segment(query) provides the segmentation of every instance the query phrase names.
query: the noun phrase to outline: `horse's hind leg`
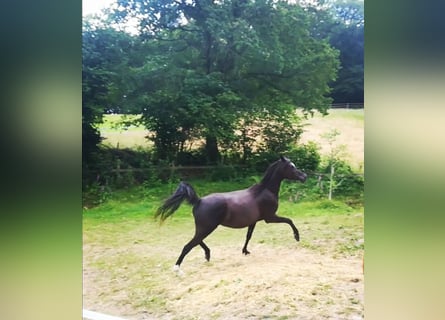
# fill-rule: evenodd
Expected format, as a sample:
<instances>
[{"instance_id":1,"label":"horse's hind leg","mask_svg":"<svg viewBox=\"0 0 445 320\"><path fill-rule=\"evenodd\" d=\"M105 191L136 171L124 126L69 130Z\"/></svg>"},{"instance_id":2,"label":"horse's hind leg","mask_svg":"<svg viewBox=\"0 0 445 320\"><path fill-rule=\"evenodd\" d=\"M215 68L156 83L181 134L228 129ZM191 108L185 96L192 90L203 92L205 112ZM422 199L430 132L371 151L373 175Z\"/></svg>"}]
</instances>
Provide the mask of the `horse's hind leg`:
<instances>
[{"instance_id":1,"label":"horse's hind leg","mask_svg":"<svg viewBox=\"0 0 445 320\"><path fill-rule=\"evenodd\" d=\"M250 253L247 249L247 247L248 243L251 238L253 231L255 227L256 223L252 224L253 225L248 226L248 231L246 236L246 240L244 246L242 250L242 253L246 255L250 254Z\"/></svg>"},{"instance_id":2,"label":"horse's hind leg","mask_svg":"<svg viewBox=\"0 0 445 320\"><path fill-rule=\"evenodd\" d=\"M207 246L202 240L200 243L200 245L203 249L205 253L205 257L208 262L210 259L210 250Z\"/></svg>"},{"instance_id":3,"label":"horse's hind leg","mask_svg":"<svg viewBox=\"0 0 445 320\"><path fill-rule=\"evenodd\" d=\"M182 262L184 258L191 250L192 249L199 244L204 250L206 255L206 259L209 260L210 258L210 249L203 243L203 239L208 236L211 232L215 230L217 226L213 226L215 227L207 228L204 230L200 229L200 230L197 229L194 236L191 241L188 242L184 247L175 265L179 267Z\"/></svg>"},{"instance_id":4,"label":"horse's hind leg","mask_svg":"<svg viewBox=\"0 0 445 320\"><path fill-rule=\"evenodd\" d=\"M191 250L192 249L201 242L202 242L202 238L198 237L195 234L195 237L185 245L175 265L179 267L182 262L184 258Z\"/></svg>"}]
</instances>

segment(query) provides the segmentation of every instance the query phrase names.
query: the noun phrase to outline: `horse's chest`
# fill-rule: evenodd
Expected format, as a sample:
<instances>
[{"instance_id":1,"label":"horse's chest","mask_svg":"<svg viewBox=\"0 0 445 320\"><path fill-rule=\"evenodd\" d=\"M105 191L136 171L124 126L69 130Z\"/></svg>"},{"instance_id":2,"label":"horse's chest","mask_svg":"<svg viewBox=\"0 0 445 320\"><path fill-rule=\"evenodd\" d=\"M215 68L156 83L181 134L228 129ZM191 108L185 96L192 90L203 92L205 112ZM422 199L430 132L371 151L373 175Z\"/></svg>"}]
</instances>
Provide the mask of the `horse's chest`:
<instances>
[{"instance_id":1,"label":"horse's chest","mask_svg":"<svg viewBox=\"0 0 445 320\"><path fill-rule=\"evenodd\" d=\"M278 202L276 199L272 198L266 198L268 199L264 199L258 203L258 206L260 213L261 216L274 213L277 211L278 207Z\"/></svg>"},{"instance_id":2,"label":"horse's chest","mask_svg":"<svg viewBox=\"0 0 445 320\"><path fill-rule=\"evenodd\" d=\"M275 213L278 208L278 197L273 193L268 190L264 190L256 199L257 205L261 215Z\"/></svg>"}]
</instances>

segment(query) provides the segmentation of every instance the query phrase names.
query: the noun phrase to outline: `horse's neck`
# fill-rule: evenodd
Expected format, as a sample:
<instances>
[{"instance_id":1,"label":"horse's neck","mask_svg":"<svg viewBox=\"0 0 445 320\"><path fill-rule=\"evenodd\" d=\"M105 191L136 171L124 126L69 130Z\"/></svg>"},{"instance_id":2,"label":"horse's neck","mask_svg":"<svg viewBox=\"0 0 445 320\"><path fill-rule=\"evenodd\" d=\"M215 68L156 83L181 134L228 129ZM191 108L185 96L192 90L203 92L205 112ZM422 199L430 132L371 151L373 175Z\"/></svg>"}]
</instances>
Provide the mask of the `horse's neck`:
<instances>
[{"instance_id":1,"label":"horse's neck","mask_svg":"<svg viewBox=\"0 0 445 320\"><path fill-rule=\"evenodd\" d=\"M261 186L260 189L267 189L271 192L278 197L279 190L280 188L281 182L283 179L277 173L277 168L276 166L273 168L269 168L268 173L267 171L265 175L260 183Z\"/></svg>"},{"instance_id":2,"label":"horse's neck","mask_svg":"<svg viewBox=\"0 0 445 320\"><path fill-rule=\"evenodd\" d=\"M272 177L272 179L270 179L265 187L275 195L278 197L279 192L282 180L276 177Z\"/></svg>"},{"instance_id":3,"label":"horse's neck","mask_svg":"<svg viewBox=\"0 0 445 320\"><path fill-rule=\"evenodd\" d=\"M283 179L276 175L277 174L272 174L264 177L260 184L261 185L260 189L266 189L268 190L276 196L278 197L278 195L281 183Z\"/></svg>"}]
</instances>

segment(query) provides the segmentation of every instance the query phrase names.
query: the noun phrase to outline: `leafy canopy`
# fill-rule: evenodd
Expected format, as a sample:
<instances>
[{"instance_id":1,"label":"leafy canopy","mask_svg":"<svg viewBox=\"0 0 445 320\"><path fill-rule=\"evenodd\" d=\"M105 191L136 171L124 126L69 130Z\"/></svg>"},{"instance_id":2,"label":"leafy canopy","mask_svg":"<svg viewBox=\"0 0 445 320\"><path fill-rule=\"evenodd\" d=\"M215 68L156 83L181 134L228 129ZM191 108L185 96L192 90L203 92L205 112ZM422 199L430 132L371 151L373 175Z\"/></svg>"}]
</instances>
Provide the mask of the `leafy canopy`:
<instances>
[{"instance_id":1,"label":"leafy canopy","mask_svg":"<svg viewBox=\"0 0 445 320\"><path fill-rule=\"evenodd\" d=\"M142 110L146 127L154 132L153 140L161 158L171 158L185 146L186 142L197 137L204 137L214 143L240 139L239 131L245 123L266 121L277 126L290 124L285 120L292 118L295 108L300 108L307 113L318 111L325 113L330 103L328 83L335 79L338 63L338 52L330 46L328 40L313 36L309 30L314 29L313 20L303 7L283 1L255 0L210 1L206 0L119 0L113 15L114 23L123 24L129 21L138 21L139 36L144 45L140 52L142 64L130 68L135 85L126 93L127 100ZM268 135L274 134L270 126L259 134ZM295 139L299 132L291 129L290 136ZM282 148L279 141L277 146L267 146L274 148Z\"/></svg>"}]
</instances>

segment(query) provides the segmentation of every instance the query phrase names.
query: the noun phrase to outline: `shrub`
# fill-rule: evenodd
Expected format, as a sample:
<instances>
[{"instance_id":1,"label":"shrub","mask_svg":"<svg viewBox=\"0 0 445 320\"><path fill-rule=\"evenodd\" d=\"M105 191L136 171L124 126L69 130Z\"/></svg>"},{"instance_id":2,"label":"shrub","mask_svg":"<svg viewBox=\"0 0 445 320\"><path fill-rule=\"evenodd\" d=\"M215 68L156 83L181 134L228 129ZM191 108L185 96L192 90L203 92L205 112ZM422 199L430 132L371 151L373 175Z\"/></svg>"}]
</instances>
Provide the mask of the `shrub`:
<instances>
[{"instance_id":1,"label":"shrub","mask_svg":"<svg viewBox=\"0 0 445 320\"><path fill-rule=\"evenodd\" d=\"M199 150L183 151L182 151L177 154L176 161L178 165L190 166L193 165L205 165L207 161L205 153L203 149L197 149Z\"/></svg>"},{"instance_id":2,"label":"shrub","mask_svg":"<svg viewBox=\"0 0 445 320\"><path fill-rule=\"evenodd\" d=\"M238 173L236 169L232 166L218 166L212 169L211 169L208 175L207 179L211 181L230 181L235 179L238 177Z\"/></svg>"},{"instance_id":3,"label":"shrub","mask_svg":"<svg viewBox=\"0 0 445 320\"><path fill-rule=\"evenodd\" d=\"M335 196L345 198L362 198L364 193L364 179L363 175L354 172L350 165L346 161L342 160L335 160L335 171L334 176L335 186L333 192ZM325 174L323 180L325 184L327 190L327 185L329 180L330 168L330 164L329 162L321 168L321 172Z\"/></svg>"},{"instance_id":4,"label":"shrub","mask_svg":"<svg viewBox=\"0 0 445 320\"><path fill-rule=\"evenodd\" d=\"M291 148L287 155L296 165L300 169L305 172L312 172L316 171L320 164L321 158L319 151L319 146L313 142L308 142L310 143L300 145L295 147Z\"/></svg>"}]
</instances>

